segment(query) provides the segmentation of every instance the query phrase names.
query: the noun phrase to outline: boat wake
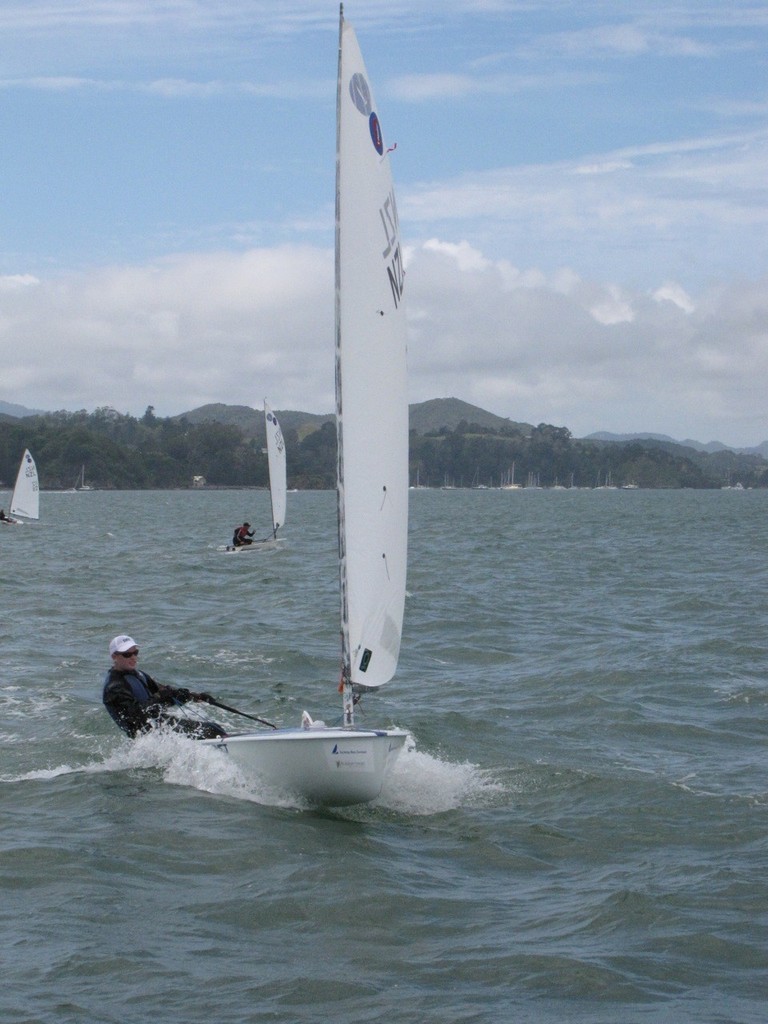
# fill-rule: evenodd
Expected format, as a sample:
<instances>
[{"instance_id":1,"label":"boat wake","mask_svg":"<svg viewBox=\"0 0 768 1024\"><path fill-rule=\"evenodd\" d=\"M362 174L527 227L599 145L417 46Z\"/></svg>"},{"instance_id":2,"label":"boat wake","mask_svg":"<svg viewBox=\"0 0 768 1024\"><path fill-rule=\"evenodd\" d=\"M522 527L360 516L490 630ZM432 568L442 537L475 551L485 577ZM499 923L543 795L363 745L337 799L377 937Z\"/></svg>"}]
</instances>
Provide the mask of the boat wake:
<instances>
[{"instance_id":1,"label":"boat wake","mask_svg":"<svg viewBox=\"0 0 768 1024\"><path fill-rule=\"evenodd\" d=\"M64 764L52 768L33 770L3 781L45 781L72 774L91 775L147 770L159 773L164 784L193 788L202 792L272 807L281 807L294 810L311 810L311 805L296 796L277 791L261 780L240 770L236 764L214 746L204 745L168 730L158 730L131 741L125 740L116 748L105 749L101 758L79 766ZM418 752L410 736L377 800L367 806L366 813L374 816L382 811L408 816L428 816L467 807L475 807L496 803L507 791L503 783L490 772L470 763L452 763L430 754ZM356 805L344 810L356 817L362 808Z\"/></svg>"},{"instance_id":2,"label":"boat wake","mask_svg":"<svg viewBox=\"0 0 768 1024\"><path fill-rule=\"evenodd\" d=\"M475 807L496 803L500 797L508 792L507 787L491 772L469 762L454 763L431 754L419 752L410 738L385 781L381 795L371 807L383 807L402 814L428 816L467 807Z\"/></svg>"}]
</instances>

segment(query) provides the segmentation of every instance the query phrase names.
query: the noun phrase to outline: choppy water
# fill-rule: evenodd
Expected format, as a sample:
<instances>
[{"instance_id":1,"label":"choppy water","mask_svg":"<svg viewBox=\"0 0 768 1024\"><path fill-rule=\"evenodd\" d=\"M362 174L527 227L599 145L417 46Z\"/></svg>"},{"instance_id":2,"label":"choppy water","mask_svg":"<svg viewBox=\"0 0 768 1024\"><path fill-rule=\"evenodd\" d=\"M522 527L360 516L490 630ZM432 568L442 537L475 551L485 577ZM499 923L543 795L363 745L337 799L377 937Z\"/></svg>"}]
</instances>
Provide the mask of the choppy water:
<instances>
[{"instance_id":1,"label":"choppy water","mask_svg":"<svg viewBox=\"0 0 768 1024\"><path fill-rule=\"evenodd\" d=\"M183 1024L427 1022L763 1023L767 1014L768 690L766 683L768 492L413 491L409 596L400 671L380 695L366 697L367 723L404 725L414 736L378 805L322 813L274 802L218 754L182 738L126 740L99 704L110 636L126 630L141 644L140 664L161 680L208 690L229 704L285 724L296 724L303 707L331 722L338 712L335 511L332 493L290 494L285 548L274 554L226 556L217 551L243 516L267 528L266 494L251 492L43 494L40 525L1 529L0 820L0 1020L5 1024Z\"/></svg>"}]
</instances>

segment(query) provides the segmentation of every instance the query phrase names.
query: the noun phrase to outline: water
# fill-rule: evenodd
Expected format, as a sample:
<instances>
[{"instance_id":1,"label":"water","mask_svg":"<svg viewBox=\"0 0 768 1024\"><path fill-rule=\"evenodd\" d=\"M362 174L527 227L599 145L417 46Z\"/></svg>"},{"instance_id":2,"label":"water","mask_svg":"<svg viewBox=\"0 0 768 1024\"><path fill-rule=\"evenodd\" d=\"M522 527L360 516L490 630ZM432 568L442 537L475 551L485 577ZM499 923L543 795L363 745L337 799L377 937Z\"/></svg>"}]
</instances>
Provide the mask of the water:
<instances>
[{"instance_id":1,"label":"water","mask_svg":"<svg viewBox=\"0 0 768 1024\"><path fill-rule=\"evenodd\" d=\"M0 1018L5 1024L242 1024L246 1022L431 1024L764 1022L768 996L766 871L768 691L766 687L768 492L412 491L409 593L401 666L393 683L365 701L365 723L406 726L413 737L378 804L333 813L276 801L214 751L179 738L126 740L99 704L109 638L126 630L140 643L140 664L161 681L207 690L234 706L283 724L297 724L303 708L331 723L338 714L335 507L332 493L290 494L286 538L281 552L230 556L217 551L243 516L267 531L267 495L257 492L43 494L41 524L0 529L2 594L0 921L3 967Z\"/></svg>"}]
</instances>

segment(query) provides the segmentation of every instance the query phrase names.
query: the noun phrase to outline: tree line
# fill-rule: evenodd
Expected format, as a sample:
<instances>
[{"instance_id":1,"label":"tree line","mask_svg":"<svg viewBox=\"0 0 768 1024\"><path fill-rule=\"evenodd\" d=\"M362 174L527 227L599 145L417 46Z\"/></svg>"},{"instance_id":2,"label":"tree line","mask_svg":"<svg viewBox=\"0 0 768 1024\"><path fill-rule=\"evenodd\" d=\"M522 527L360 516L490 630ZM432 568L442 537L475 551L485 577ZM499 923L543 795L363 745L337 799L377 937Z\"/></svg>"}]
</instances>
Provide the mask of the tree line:
<instances>
[{"instance_id":1,"label":"tree line","mask_svg":"<svg viewBox=\"0 0 768 1024\"><path fill-rule=\"evenodd\" d=\"M170 489L192 487L194 477L203 477L209 487L267 487L268 471L264 433L248 436L239 426L210 420L194 424L185 417L157 418L151 405L140 419L105 407L92 412L58 412L18 419L4 416L0 421L0 483L12 487L24 447L35 456L42 489L66 489L75 485L84 466L87 484L97 489ZM738 482L745 487L768 487L768 463L759 456L731 452L703 453L679 445L650 441L605 442L574 439L567 428L541 424L527 432L506 426L496 429L462 421L456 428L410 434L410 483L424 486L491 487L509 483L590 487L608 484L649 488L713 488ZM335 486L336 436L333 422L309 430L285 429L289 488L322 489Z\"/></svg>"},{"instance_id":2,"label":"tree line","mask_svg":"<svg viewBox=\"0 0 768 1024\"><path fill-rule=\"evenodd\" d=\"M664 441L640 440L621 442L574 439L568 429L541 423L528 432L506 427L494 429L463 421L453 431L444 429L420 435L411 434L411 458L412 481L426 486L491 487L514 483L524 486L564 487L633 486L645 488L715 488L740 483L745 487L768 487L768 463L759 455L742 454L729 450L710 453Z\"/></svg>"}]
</instances>

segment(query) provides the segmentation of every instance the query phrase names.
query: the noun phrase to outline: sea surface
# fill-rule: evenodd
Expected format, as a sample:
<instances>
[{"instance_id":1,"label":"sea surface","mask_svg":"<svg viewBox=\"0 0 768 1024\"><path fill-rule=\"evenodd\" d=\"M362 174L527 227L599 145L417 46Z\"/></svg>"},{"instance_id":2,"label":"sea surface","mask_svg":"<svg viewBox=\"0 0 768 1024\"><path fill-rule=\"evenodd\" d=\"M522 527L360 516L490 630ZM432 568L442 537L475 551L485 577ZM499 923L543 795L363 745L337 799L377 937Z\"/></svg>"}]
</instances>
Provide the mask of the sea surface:
<instances>
[{"instance_id":1,"label":"sea surface","mask_svg":"<svg viewBox=\"0 0 768 1024\"><path fill-rule=\"evenodd\" d=\"M4 1024L320 1024L563 1024L765 1024L768 1002L768 491L412 490L409 580L401 664L393 681L363 702L362 724L404 726L412 736L378 803L331 812L272 798L217 751L182 737L125 738L99 701L110 637L126 631L140 644L140 665L160 681L208 691L231 706L281 724L297 725L303 709L331 724L338 716L338 613L334 494L327 492L290 493L285 538L279 551L229 555L220 550L243 517L267 532L268 496L260 491L42 493L40 524L0 528L0 743L0 1021ZM240 729L246 721L217 711L216 720Z\"/></svg>"}]
</instances>

